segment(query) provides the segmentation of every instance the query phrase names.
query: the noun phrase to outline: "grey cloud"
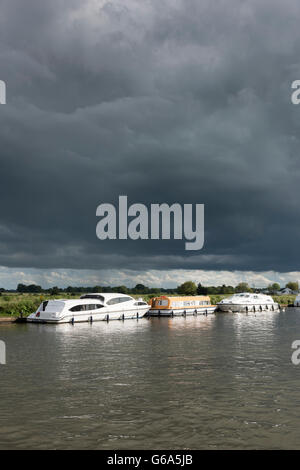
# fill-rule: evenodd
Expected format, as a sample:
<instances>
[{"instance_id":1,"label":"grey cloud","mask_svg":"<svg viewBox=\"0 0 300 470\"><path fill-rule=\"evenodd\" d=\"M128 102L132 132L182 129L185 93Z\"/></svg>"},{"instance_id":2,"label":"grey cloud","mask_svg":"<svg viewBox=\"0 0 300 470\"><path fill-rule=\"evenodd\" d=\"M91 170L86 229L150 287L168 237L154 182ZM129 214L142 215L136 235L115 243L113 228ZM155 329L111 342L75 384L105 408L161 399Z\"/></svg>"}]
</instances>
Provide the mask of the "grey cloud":
<instances>
[{"instance_id":1,"label":"grey cloud","mask_svg":"<svg viewBox=\"0 0 300 470\"><path fill-rule=\"evenodd\" d=\"M296 1L278 2L201 2L187 0L174 7L172 2L107 2L59 1L44 3L33 0L26 2L26 14L21 0L2 1L0 27L1 79L7 80L8 104L0 108L0 192L2 202L0 224L0 265L16 267L94 269L223 269L291 271L297 269L299 222L299 166L298 162L300 109L290 103L290 83L300 75L299 6ZM102 202L117 202L118 194L127 194L130 202L205 203L205 248L199 253L186 253L183 242L100 242L95 235L97 205Z\"/></svg>"}]
</instances>

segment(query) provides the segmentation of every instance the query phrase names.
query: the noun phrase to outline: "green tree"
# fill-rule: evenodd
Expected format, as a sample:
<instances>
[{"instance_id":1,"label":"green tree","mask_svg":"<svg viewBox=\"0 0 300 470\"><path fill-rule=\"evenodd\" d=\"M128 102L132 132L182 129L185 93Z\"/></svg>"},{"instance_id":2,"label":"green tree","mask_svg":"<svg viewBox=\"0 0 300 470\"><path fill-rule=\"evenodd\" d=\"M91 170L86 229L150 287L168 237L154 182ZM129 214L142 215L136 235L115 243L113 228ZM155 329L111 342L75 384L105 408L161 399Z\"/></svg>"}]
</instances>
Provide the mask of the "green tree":
<instances>
[{"instance_id":1,"label":"green tree","mask_svg":"<svg viewBox=\"0 0 300 470\"><path fill-rule=\"evenodd\" d=\"M248 284L249 283L244 282L240 282L235 288L235 292L237 293L248 292L252 292L252 290Z\"/></svg>"},{"instance_id":2,"label":"green tree","mask_svg":"<svg viewBox=\"0 0 300 470\"><path fill-rule=\"evenodd\" d=\"M182 295L196 295L197 291L197 287L195 283L191 281L187 281L177 287L177 292Z\"/></svg>"},{"instance_id":3,"label":"green tree","mask_svg":"<svg viewBox=\"0 0 300 470\"><path fill-rule=\"evenodd\" d=\"M294 291L298 291L299 290L299 286L298 282L288 282L285 287L290 289Z\"/></svg>"},{"instance_id":4,"label":"green tree","mask_svg":"<svg viewBox=\"0 0 300 470\"><path fill-rule=\"evenodd\" d=\"M128 294L128 290L126 286L122 285L120 286L118 286L114 289L116 289L116 292L124 294Z\"/></svg>"},{"instance_id":5,"label":"green tree","mask_svg":"<svg viewBox=\"0 0 300 470\"><path fill-rule=\"evenodd\" d=\"M23 293L27 292L28 293L38 293L42 292L42 290L41 286L40 286L33 284L27 286L27 285L22 284L18 284L17 289L18 292Z\"/></svg>"},{"instance_id":6,"label":"green tree","mask_svg":"<svg viewBox=\"0 0 300 470\"><path fill-rule=\"evenodd\" d=\"M228 294L234 293L234 288L231 286L227 286L224 284L221 286L219 286L216 288L217 294L223 294L221 295Z\"/></svg>"},{"instance_id":7,"label":"green tree","mask_svg":"<svg viewBox=\"0 0 300 470\"><path fill-rule=\"evenodd\" d=\"M58 295L60 291L60 289L56 286L55 286L51 288L50 291L50 295Z\"/></svg>"},{"instance_id":8,"label":"green tree","mask_svg":"<svg viewBox=\"0 0 300 470\"><path fill-rule=\"evenodd\" d=\"M70 293L74 293L74 288L72 286L68 286L65 290L65 292Z\"/></svg>"},{"instance_id":9,"label":"green tree","mask_svg":"<svg viewBox=\"0 0 300 470\"><path fill-rule=\"evenodd\" d=\"M132 290L133 293L136 294L145 294L149 293L149 288L146 286L142 284L137 284Z\"/></svg>"},{"instance_id":10,"label":"green tree","mask_svg":"<svg viewBox=\"0 0 300 470\"><path fill-rule=\"evenodd\" d=\"M27 292L27 286L21 283L19 283L17 287L17 292L22 293Z\"/></svg>"},{"instance_id":11,"label":"green tree","mask_svg":"<svg viewBox=\"0 0 300 470\"><path fill-rule=\"evenodd\" d=\"M161 290L160 288L150 288L149 291L150 294L160 294Z\"/></svg>"},{"instance_id":12,"label":"green tree","mask_svg":"<svg viewBox=\"0 0 300 470\"><path fill-rule=\"evenodd\" d=\"M200 295L207 295L208 291L208 288L201 285L201 283L198 283L197 290L197 294Z\"/></svg>"},{"instance_id":13,"label":"green tree","mask_svg":"<svg viewBox=\"0 0 300 470\"><path fill-rule=\"evenodd\" d=\"M229 285L228 287L227 285L224 291L224 294L233 294L235 291L234 287Z\"/></svg>"},{"instance_id":14,"label":"green tree","mask_svg":"<svg viewBox=\"0 0 300 470\"><path fill-rule=\"evenodd\" d=\"M280 289L280 285L277 283L272 283L274 284L270 284L268 287L268 291L273 294L279 291Z\"/></svg>"},{"instance_id":15,"label":"green tree","mask_svg":"<svg viewBox=\"0 0 300 470\"><path fill-rule=\"evenodd\" d=\"M93 288L93 292L97 293L101 293L103 289L102 286L96 285L98 286L94 286Z\"/></svg>"},{"instance_id":16,"label":"green tree","mask_svg":"<svg viewBox=\"0 0 300 470\"><path fill-rule=\"evenodd\" d=\"M41 286L33 284L32 284L28 286L28 292L33 293L41 293L42 291L42 290Z\"/></svg>"}]
</instances>

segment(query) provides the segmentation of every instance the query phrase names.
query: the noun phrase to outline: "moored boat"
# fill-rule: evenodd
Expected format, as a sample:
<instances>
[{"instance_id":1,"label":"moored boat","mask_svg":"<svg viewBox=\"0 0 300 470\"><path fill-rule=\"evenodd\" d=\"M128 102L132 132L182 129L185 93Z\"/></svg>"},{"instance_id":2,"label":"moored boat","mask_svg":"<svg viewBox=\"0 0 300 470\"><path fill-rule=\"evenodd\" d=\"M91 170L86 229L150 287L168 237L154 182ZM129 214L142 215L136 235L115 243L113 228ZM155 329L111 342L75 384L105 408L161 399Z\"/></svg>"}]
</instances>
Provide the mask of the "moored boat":
<instances>
[{"instance_id":1,"label":"moored boat","mask_svg":"<svg viewBox=\"0 0 300 470\"><path fill-rule=\"evenodd\" d=\"M217 305L218 309L225 312L252 312L269 310L273 311L279 309L279 304L275 302L271 296L263 294L257 294L245 292L233 295L220 301Z\"/></svg>"},{"instance_id":2,"label":"moored boat","mask_svg":"<svg viewBox=\"0 0 300 470\"><path fill-rule=\"evenodd\" d=\"M151 298L151 307L147 315L150 316L171 316L203 314L213 313L216 309L216 305L212 305L211 301L209 296L179 296L175 297L161 296L159 297Z\"/></svg>"},{"instance_id":3,"label":"moored boat","mask_svg":"<svg viewBox=\"0 0 300 470\"><path fill-rule=\"evenodd\" d=\"M141 318L146 314L151 306L141 299L137 300L125 294L113 293L95 293L93 294L86 294L80 297L80 299L64 300L62 299L45 301L41 303L38 309L27 318L27 322L44 323L70 323L116 320L122 320L134 318Z\"/></svg>"},{"instance_id":4,"label":"moored boat","mask_svg":"<svg viewBox=\"0 0 300 470\"><path fill-rule=\"evenodd\" d=\"M298 294L295 299L294 303L294 307L300 307L300 294Z\"/></svg>"}]
</instances>

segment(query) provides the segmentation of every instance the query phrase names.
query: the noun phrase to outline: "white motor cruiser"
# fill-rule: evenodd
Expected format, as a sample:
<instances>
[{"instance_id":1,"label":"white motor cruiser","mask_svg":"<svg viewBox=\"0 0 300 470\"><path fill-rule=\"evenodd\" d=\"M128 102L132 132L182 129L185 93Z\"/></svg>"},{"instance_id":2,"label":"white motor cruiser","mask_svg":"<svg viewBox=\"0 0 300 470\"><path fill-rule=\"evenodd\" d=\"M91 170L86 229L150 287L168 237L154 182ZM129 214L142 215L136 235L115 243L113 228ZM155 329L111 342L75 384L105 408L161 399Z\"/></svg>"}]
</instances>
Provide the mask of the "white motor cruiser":
<instances>
[{"instance_id":1,"label":"white motor cruiser","mask_svg":"<svg viewBox=\"0 0 300 470\"><path fill-rule=\"evenodd\" d=\"M262 294L246 293L233 294L231 297L225 298L217 304L219 310L226 312L252 312L269 310L273 311L278 309L279 307L278 303L274 302L271 296Z\"/></svg>"},{"instance_id":2,"label":"white motor cruiser","mask_svg":"<svg viewBox=\"0 0 300 470\"><path fill-rule=\"evenodd\" d=\"M136 318L141 318L147 313L150 308L148 304L141 299L137 300L125 294L113 293L95 293L82 295L79 299L69 300L47 300L41 303L38 309L27 318L27 322L48 323L65 323L86 322L116 320L120 320Z\"/></svg>"},{"instance_id":3,"label":"white motor cruiser","mask_svg":"<svg viewBox=\"0 0 300 470\"><path fill-rule=\"evenodd\" d=\"M294 304L295 307L300 307L300 294L298 294L295 299Z\"/></svg>"}]
</instances>

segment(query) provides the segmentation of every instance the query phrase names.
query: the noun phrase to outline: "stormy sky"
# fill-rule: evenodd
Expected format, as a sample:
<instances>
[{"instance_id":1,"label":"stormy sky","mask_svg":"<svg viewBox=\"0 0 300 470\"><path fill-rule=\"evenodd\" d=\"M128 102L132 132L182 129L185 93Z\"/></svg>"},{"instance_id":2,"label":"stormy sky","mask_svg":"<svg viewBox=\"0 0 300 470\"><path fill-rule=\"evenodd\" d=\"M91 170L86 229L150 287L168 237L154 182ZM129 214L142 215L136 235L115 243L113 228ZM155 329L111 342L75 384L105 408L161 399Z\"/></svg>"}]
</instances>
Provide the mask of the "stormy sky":
<instances>
[{"instance_id":1,"label":"stormy sky","mask_svg":"<svg viewBox=\"0 0 300 470\"><path fill-rule=\"evenodd\" d=\"M0 105L0 184L1 198L0 233L0 283L8 288L23 280L62 285L111 282L134 284L141 279L147 284L171 284L183 278L191 277L194 271L210 284L221 284L221 273L227 273L224 282L255 276L257 281L286 279L299 270L300 248L299 240L300 226L299 184L300 168L300 107L291 104L291 83L300 77L300 5L298 1L177 0L77 0L42 2L38 0L0 0L0 78L7 84L7 105ZM96 238L96 208L102 202L117 203L118 195L127 195L129 203L205 203L205 245L201 251L186 252L182 241L101 241Z\"/></svg>"}]
</instances>

